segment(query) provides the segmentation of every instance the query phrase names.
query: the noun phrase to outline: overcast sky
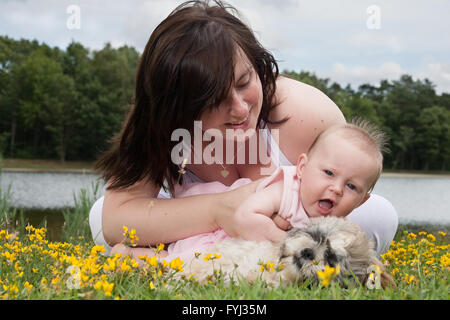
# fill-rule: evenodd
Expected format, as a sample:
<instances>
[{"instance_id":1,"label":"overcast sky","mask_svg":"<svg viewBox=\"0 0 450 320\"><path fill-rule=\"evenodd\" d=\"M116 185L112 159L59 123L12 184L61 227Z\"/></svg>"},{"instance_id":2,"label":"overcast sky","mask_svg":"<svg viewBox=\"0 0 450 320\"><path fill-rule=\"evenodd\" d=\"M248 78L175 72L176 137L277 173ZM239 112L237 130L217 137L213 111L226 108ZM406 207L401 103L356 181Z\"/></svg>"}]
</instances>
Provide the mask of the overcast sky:
<instances>
[{"instance_id":1,"label":"overcast sky","mask_svg":"<svg viewBox=\"0 0 450 320\"><path fill-rule=\"evenodd\" d=\"M421 79L427 78L435 84L437 93L450 92L450 0L342 0L229 0L242 14L246 23L252 27L261 43L273 53L279 64L281 70L308 71L344 85L350 83L356 89L360 83L378 84L381 79L396 80L404 72ZM92 50L99 50L109 41L114 48L129 44L141 52L155 26L183 1L166 0L0 0L0 34L15 38L36 39L49 45L65 49L73 39ZM76 11L71 10L73 5L79 9L79 20Z\"/></svg>"}]
</instances>

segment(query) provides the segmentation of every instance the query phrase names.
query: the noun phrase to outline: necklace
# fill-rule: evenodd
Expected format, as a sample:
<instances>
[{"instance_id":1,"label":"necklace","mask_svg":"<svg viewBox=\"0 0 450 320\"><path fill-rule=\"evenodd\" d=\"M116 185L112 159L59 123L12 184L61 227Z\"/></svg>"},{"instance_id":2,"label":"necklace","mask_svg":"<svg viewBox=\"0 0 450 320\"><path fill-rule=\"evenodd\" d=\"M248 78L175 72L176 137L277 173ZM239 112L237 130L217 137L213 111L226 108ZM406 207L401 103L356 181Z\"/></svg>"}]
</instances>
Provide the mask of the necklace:
<instances>
[{"instance_id":1,"label":"necklace","mask_svg":"<svg viewBox=\"0 0 450 320\"><path fill-rule=\"evenodd\" d=\"M229 172L225 166L221 163L218 163L221 165L222 169L220 172L223 177L226 178L229 174ZM239 151L243 148L241 147L245 147L245 141L244 144L240 146L237 150L235 155L233 159L233 165L235 161Z\"/></svg>"},{"instance_id":2,"label":"necklace","mask_svg":"<svg viewBox=\"0 0 450 320\"><path fill-rule=\"evenodd\" d=\"M178 183L182 175L184 175L186 172L185 167L187 163L188 159L186 158L184 158L180 166L180 168L178 171L179 175L178 179ZM220 173L225 179L229 174L230 173L227 169L221 162L218 162L218 164L222 167L222 171L221 169ZM235 161L239 151L243 148L241 147L245 147L245 142L243 146L242 144L237 150L235 155L233 159L233 165Z\"/></svg>"}]
</instances>

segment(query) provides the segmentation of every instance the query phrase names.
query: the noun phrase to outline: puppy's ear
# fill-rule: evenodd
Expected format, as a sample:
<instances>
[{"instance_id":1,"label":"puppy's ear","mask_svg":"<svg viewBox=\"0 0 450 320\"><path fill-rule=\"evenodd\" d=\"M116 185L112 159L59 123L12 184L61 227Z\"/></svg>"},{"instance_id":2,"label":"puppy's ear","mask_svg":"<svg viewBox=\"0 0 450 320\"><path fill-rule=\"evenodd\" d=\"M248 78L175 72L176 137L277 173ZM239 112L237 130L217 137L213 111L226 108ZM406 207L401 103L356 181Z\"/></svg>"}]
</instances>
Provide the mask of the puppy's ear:
<instances>
[{"instance_id":1,"label":"puppy's ear","mask_svg":"<svg viewBox=\"0 0 450 320\"><path fill-rule=\"evenodd\" d=\"M394 289L398 289L397 288L396 284L393 278L386 270L382 270L381 277L381 285L383 289L389 288L390 287Z\"/></svg>"}]
</instances>

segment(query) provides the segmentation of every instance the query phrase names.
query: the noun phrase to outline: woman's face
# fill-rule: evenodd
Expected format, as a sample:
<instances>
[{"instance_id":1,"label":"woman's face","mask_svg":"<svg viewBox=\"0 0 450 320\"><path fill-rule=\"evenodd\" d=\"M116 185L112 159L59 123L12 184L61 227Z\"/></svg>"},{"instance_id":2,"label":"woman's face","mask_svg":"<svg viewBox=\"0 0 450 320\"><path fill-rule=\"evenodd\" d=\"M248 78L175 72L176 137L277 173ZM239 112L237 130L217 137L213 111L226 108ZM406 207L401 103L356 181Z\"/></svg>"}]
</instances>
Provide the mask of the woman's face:
<instances>
[{"instance_id":1,"label":"woman's face","mask_svg":"<svg viewBox=\"0 0 450 320\"><path fill-rule=\"evenodd\" d=\"M250 129L247 133L249 136L256 128L257 122L262 106L263 97L261 81L256 71L242 50L238 49L236 56L236 63L234 71L234 81L231 86L227 98L216 108L205 111L200 118L202 122L202 130L205 131L209 129L218 129L222 134L224 138L233 139L246 136L246 131ZM228 130L228 138L227 135L227 128Z\"/></svg>"}]
</instances>

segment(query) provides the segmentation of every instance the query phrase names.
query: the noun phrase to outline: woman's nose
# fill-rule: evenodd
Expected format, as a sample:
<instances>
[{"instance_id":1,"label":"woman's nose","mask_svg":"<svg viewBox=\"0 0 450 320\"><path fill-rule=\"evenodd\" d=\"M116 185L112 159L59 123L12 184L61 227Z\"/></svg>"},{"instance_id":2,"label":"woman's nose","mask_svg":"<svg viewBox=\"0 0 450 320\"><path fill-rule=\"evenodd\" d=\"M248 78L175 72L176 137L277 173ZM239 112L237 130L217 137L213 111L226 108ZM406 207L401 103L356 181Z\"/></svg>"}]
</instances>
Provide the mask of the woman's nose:
<instances>
[{"instance_id":1,"label":"woman's nose","mask_svg":"<svg viewBox=\"0 0 450 320\"><path fill-rule=\"evenodd\" d=\"M240 120L248 115L249 107L241 95L234 90L233 89L231 94L230 101L230 115L238 120Z\"/></svg>"}]
</instances>

